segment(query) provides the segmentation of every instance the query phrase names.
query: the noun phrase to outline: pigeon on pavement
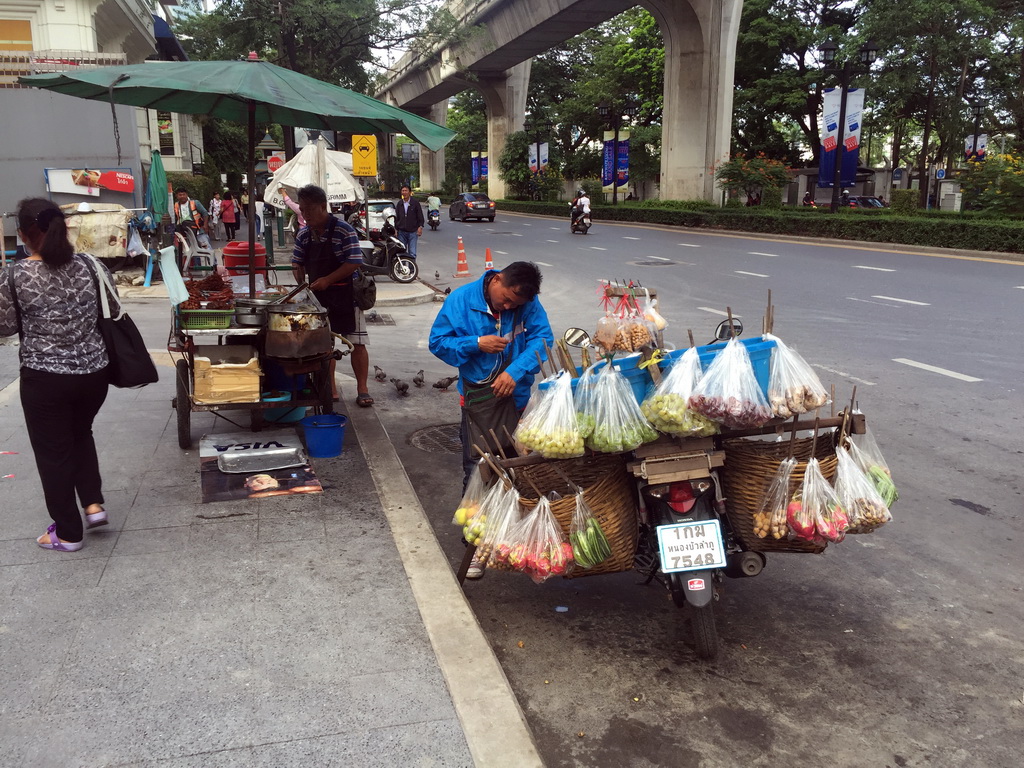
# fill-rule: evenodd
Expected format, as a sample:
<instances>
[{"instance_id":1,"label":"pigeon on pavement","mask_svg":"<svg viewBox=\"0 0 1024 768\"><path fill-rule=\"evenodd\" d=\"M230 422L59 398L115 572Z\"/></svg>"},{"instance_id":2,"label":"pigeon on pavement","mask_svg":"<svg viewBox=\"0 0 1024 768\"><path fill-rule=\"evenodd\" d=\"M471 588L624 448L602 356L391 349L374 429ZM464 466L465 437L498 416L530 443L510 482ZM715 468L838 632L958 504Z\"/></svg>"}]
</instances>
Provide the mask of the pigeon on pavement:
<instances>
[{"instance_id":1,"label":"pigeon on pavement","mask_svg":"<svg viewBox=\"0 0 1024 768\"><path fill-rule=\"evenodd\" d=\"M409 384L400 379L392 378L389 380L394 384L397 391L400 396L408 396Z\"/></svg>"},{"instance_id":2,"label":"pigeon on pavement","mask_svg":"<svg viewBox=\"0 0 1024 768\"><path fill-rule=\"evenodd\" d=\"M449 377L443 378L434 383L432 386L440 390L445 391L454 383L458 380L458 376Z\"/></svg>"},{"instance_id":3,"label":"pigeon on pavement","mask_svg":"<svg viewBox=\"0 0 1024 768\"><path fill-rule=\"evenodd\" d=\"M377 381L384 382L388 378L386 372L382 370L378 365L374 365L375 372L374 377Z\"/></svg>"},{"instance_id":4,"label":"pigeon on pavement","mask_svg":"<svg viewBox=\"0 0 1024 768\"><path fill-rule=\"evenodd\" d=\"M417 373L412 380L414 385L418 388L423 386L424 382L424 370L420 369Z\"/></svg>"}]
</instances>

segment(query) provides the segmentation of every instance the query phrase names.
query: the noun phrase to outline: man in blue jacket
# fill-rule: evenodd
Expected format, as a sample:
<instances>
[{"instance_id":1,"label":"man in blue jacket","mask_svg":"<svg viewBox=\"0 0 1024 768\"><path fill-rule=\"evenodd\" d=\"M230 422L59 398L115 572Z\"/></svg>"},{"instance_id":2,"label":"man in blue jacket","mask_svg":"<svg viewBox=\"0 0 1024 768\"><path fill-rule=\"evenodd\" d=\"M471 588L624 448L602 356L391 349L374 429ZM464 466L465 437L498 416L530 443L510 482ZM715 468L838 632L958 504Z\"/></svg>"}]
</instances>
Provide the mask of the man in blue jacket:
<instances>
[{"instance_id":1,"label":"man in blue jacket","mask_svg":"<svg viewBox=\"0 0 1024 768\"><path fill-rule=\"evenodd\" d=\"M464 489L478 457L474 456L465 399L467 389L488 384L497 398L513 398L518 413L526 407L538 365L538 355L545 357L544 343L553 344L553 334L545 311L538 298L542 276L537 266L529 262L514 262L500 271L489 270L480 279L460 287L449 295L434 321L429 338L429 350L439 359L459 369L458 389L462 397L461 439L463 446ZM484 569L475 560L466 576L479 579Z\"/></svg>"}]
</instances>

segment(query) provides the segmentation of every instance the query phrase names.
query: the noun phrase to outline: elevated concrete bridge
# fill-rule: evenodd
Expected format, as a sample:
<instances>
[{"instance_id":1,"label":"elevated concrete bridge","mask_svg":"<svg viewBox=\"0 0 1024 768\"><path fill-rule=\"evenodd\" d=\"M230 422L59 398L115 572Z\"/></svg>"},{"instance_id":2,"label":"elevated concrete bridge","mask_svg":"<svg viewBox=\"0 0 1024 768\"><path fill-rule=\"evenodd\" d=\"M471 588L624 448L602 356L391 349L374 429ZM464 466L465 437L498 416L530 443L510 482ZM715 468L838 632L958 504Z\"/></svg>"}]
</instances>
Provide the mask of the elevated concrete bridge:
<instances>
[{"instance_id":1,"label":"elevated concrete bridge","mask_svg":"<svg viewBox=\"0 0 1024 768\"><path fill-rule=\"evenodd\" d=\"M715 185L710 167L729 156L734 60L743 0L551 0L454 0L448 8L466 24L481 27L464 43L425 55L408 54L398 62L395 76L377 96L444 125L448 98L468 88L478 88L486 104L488 126L487 149L493 168L509 134L523 129L531 59L536 56L638 4L649 10L658 22L665 42L665 84L662 129L661 196L667 199L715 199ZM421 154L421 183L424 188L438 188L444 176L444 150L434 153L423 150ZM505 184L493 171L487 183L492 197L504 197Z\"/></svg>"}]
</instances>

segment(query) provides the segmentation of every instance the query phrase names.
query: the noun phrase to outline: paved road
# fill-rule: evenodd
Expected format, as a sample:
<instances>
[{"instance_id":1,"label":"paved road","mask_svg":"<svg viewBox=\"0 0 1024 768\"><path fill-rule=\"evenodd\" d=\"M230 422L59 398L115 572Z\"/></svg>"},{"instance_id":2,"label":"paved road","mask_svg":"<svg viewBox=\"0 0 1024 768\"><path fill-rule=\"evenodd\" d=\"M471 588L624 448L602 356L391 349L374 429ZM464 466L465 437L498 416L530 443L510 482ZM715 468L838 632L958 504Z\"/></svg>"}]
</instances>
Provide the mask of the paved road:
<instances>
[{"instance_id":1,"label":"paved road","mask_svg":"<svg viewBox=\"0 0 1024 768\"><path fill-rule=\"evenodd\" d=\"M1023 266L887 251L599 223L588 237L570 236L563 221L499 213L496 223L449 223L420 239L421 274L445 288L455 267L456 235L463 236L472 272L479 275L488 246L498 267L516 258L544 262L543 298L557 333L571 324L592 328L599 314L596 292L598 278L636 278L659 289L673 342L683 343L686 327L707 338L727 305L755 332L771 288L778 334L801 351L844 401L854 387L894 471L902 495L893 523L873 537L852 537L821 556L775 555L759 578L728 582L719 613L724 652L714 665L696 660L685 615L656 587L641 587L632 574L534 584L522 577L494 572L466 589L531 722L546 760L552 766L894 765L915 766L1016 765L1023 737L1020 542L1024 513L1019 475L1024 398L1020 389L1024 286ZM449 517L457 499L458 455L420 450L409 442L418 430L457 421L457 397L425 388L402 401L387 384L375 390L381 415L454 565L462 551ZM423 367L430 382L448 372L424 350L435 308L428 305L391 311L395 326L373 330L373 359L393 375L410 376Z\"/></svg>"}]
</instances>

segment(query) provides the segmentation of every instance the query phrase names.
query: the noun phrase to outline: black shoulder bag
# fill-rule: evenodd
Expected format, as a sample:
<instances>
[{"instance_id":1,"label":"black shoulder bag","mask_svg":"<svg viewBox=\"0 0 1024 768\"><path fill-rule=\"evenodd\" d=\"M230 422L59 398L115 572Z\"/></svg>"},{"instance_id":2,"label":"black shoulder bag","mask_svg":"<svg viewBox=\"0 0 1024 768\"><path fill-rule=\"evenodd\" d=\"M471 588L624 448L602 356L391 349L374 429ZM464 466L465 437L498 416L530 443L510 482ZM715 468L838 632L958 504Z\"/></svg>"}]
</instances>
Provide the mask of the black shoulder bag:
<instances>
[{"instance_id":1,"label":"black shoulder bag","mask_svg":"<svg viewBox=\"0 0 1024 768\"><path fill-rule=\"evenodd\" d=\"M91 254L85 254L92 272L98 295L98 313L97 326L105 342L109 359L110 382L117 388L134 388L157 382L159 378L156 367L141 335L133 321L118 303L118 316L112 317L108 296L113 294L113 289L102 267Z\"/></svg>"}]
</instances>

